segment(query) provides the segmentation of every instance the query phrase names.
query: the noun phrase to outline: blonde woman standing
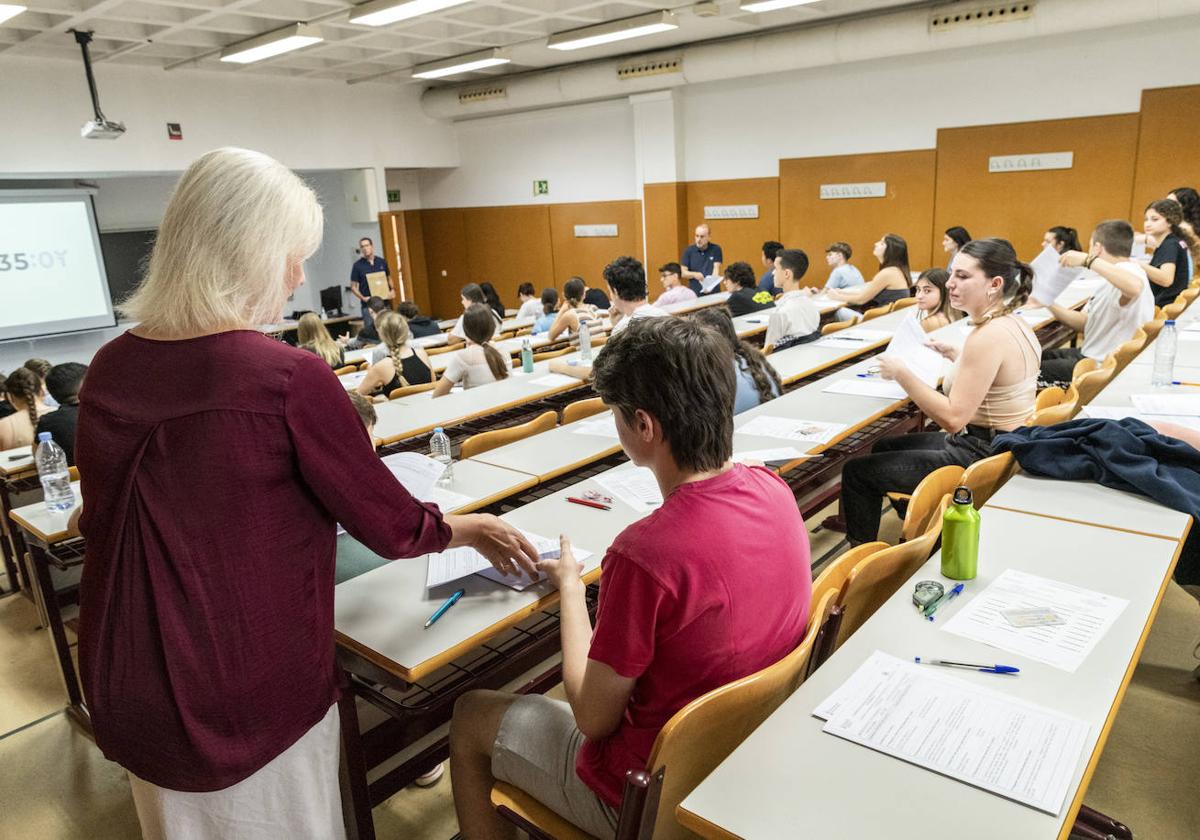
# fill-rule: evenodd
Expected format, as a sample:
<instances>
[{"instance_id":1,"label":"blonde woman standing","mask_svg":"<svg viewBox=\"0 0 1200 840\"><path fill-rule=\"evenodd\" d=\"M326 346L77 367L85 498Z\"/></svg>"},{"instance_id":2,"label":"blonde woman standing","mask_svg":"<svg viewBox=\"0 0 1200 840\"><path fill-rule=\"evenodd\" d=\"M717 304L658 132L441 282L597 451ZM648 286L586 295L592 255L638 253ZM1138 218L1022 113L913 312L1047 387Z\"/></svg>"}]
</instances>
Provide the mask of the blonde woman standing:
<instances>
[{"instance_id":1,"label":"blonde woman standing","mask_svg":"<svg viewBox=\"0 0 1200 840\"><path fill-rule=\"evenodd\" d=\"M311 312L303 314L298 322L297 335L297 342L299 347L315 354L323 359L333 369L340 368L345 364L344 357L344 347L334 340L319 316Z\"/></svg>"},{"instance_id":2,"label":"blonde woman standing","mask_svg":"<svg viewBox=\"0 0 1200 840\"><path fill-rule=\"evenodd\" d=\"M492 516L450 516L412 498L376 455L362 423L326 361L260 334L253 325L270 321L304 280L303 263L321 243L323 214L313 192L285 166L257 152L228 148L202 155L180 178L165 212L144 280L123 310L139 324L99 350L81 391L76 451L84 501L80 525L89 552L80 588L79 650L82 682L98 747L128 771L144 838L344 838L338 783L339 728L333 630L333 593L336 522L372 550L389 558L410 557L456 545L474 545L500 569L532 568L538 556L519 533Z\"/></svg>"},{"instance_id":3,"label":"blonde woman standing","mask_svg":"<svg viewBox=\"0 0 1200 840\"><path fill-rule=\"evenodd\" d=\"M386 396L393 390L411 385L427 384L432 381L432 366L428 356L423 348L410 346L410 332L407 320L394 312L385 312L376 319L376 327L387 355L370 367L366 375L356 388L359 394L369 396L380 391Z\"/></svg>"}]
</instances>

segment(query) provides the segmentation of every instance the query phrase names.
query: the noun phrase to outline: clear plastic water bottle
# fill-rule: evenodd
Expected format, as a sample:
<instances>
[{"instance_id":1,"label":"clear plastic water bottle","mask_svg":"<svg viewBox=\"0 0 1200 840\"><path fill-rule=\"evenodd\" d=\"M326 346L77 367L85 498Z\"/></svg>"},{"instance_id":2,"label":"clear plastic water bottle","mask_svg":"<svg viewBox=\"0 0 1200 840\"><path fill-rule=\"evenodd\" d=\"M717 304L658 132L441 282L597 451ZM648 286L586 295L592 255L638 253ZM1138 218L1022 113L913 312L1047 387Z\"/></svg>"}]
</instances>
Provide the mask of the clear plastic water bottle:
<instances>
[{"instance_id":1,"label":"clear plastic water bottle","mask_svg":"<svg viewBox=\"0 0 1200 840\"><path fill-rule=\"evenodd\" d=\"M532 373L534 369L533 352L530 339L527 337L522 340L521 353L522 369L524 373Z\"/></svg>"},{"instance_id":2,"label":"clear plastic water bottle","mask_svg":"<svg viewBox=\"0 0 1200 840\"><path fill-rule=\"evenodd\" d=\"M436 427L431 438L431 457L436 461L444 466L444 470L437 483L443 486L449 485L453 480L453 461L451 443L449 438L441 427Z\"/></svg>"},{"instance_id":3,"label":"clear plastic water bottle","mask_svg":"<svg viewBox=\"0 0 1200 840\"><path fill-rule=\"evenodd\" d=\"M44 501L47 509L51 511L67 511L75 506L75 498L71 486L67 460L64 452L53 440L50 431L37 434L39 443L35 456L35 462L44 493Z\"/></svg>"},{"instance_id":4,"label":"clear plastic water bottle","mask_svg":"<svg viewBox=\"0 0 1200 840\"><path fill-rule=\"evenodd\" d=\"M580 360L583 362L591 362L592 358L592 350L590 332L587 320L581 319L579 323L579 327L578 331L580 346Z\"/></svg>"},{"instance_id":5,"label":"clear plastic water bottle","mask_svg":"<svg viewBox=\"0 0 1200 840\"><path fill-rule=\"evenodd\" d=\"M1173 371L1177 348L1178 337L1174 320L1166 320L1154 344L1155 350L1151 382L1154 387L1169 386L1173 380Z\"/></svg>"}]
</instances>

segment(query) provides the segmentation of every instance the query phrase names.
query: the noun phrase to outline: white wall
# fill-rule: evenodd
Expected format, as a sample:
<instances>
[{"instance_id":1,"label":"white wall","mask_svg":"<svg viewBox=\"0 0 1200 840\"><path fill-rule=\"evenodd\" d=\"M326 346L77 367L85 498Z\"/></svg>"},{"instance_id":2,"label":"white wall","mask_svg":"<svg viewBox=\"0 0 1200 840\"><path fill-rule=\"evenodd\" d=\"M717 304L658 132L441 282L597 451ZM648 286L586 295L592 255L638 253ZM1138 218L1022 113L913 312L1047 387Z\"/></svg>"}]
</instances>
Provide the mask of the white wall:
<instances>
[{"instance_id":1,"label":"white wall","mask_svg":"<svg viewBox=\"0 0 1200 840\"><path fill-rule=\"evenodd\" d=\"M424 208L628 200L640 197L635 176L632 109L627 100L621 100L461 122L454 125L461 162L458 168L423 172L420 179L420 198ZM533 180L549 180L550 195L533 197Z\"/></svg>"},{"instance_id":2,"label":"white wall","mask_svg":"<svg viewBox=\"0 0 1200 840\"><path fill-rule=\"evenodd\" d=\"M80 62L0 56L0 114L4 114L4 127L0 134L0 177L179 172L200 154L218 146L237 145L268 153L294 169L317 170L375 167L452 166L458 163L454 134L447 124L429 119L419 108L417 86L370 84L350 86L340 82L266 77L245 73L161 69L102 63L95 68L104 114L127 125L127 134L118 140L84 140L79 135L80 126L91 117L92 108ZM166 122L181 122L184 140L167 140Z\"/></svg>"}]
</instances>

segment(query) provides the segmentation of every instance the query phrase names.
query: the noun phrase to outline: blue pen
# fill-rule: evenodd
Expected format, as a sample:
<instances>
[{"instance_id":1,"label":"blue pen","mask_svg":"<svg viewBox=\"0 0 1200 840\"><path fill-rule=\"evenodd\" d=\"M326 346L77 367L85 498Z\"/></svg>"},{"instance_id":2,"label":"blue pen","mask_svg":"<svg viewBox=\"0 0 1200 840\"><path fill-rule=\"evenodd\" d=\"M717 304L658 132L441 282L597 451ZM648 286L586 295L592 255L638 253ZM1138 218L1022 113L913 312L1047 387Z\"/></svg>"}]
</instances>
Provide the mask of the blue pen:
<instances>
[{"instance_id":1,"label":"blue pen","mask_svg":"<svg viewBox=\"0 0 1200 840\"><path fill-rule=\"evenodd\" d=\"M454 604L458 602L465 593L465 589L459 589L450 596L434 613L423 625L426 630L445 614Z\"/></svg>"},{"instance_id":2,"label":"blue pen","mask_svg":"<svg viewBox=\"0 0 1200 840\"><path fill-rule=\"evenodd\" d=\"M918 664L934 665L946 667L954 667L971 669L986 673L1005 674L1015 674L1019 673L1019 668L1012 666L998 665L984 665L956 662L938 659L923 659L919 656L915 656L914 661Z\"/></svg>"},{"instance_id":3,"label":"blue pen","mask_svg":"<svg viewBox=\"0 0 1200 840\"><path fill-rule=\"evenodd\" d=\"M964 583L959 583L954 587L943 595L937 600L927 606L922 614L930 621L935 621L934 613L942 606L954 599L964 590Z\"/></svg>"}]
</instances>

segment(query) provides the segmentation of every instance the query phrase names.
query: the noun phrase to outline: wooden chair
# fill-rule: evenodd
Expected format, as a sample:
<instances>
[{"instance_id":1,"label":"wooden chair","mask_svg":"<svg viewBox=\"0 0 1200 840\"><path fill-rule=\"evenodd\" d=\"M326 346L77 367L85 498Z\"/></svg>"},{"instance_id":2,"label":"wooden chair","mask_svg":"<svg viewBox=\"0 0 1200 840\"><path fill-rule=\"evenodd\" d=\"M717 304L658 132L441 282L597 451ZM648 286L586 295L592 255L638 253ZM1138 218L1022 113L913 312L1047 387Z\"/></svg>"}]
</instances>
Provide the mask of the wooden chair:
<instances>
[{"instance_id":1,"label":"wooden chair","mask_svg":"<svg viewBox=\"0 0 1200 840\"><path fill-rule=\"evenodd\" d=\"M1121 372L1148 343L1149 337L1144 328L1139 328L1132 338L1116 347L1110 356L1114 360L1116 373Z\"/></svg>"},{"instance_id":2,"label":"wooden chair","mask_svg":"<svg viewBox=\"0 0 1200 840\"><path fill-rule=\"evenodd\" d=\"M821 335L824 336L849 328L861 322L862 318L857 315L849 321L832 322L825 325L821 328Z\"/></svg>"},{"instance_id":3,"label":"wooden chair","mask_svg":"<svg viewBox=\"0 0 1200 840\"><path fill-rule=\"evenodd\" d=\"M450 344L434 347L425 347L427 355L432 356L463 349L466 345L461 342L454 344Z\"/></svg>"},{"instance_id":4,"label":"wooden chair","mask_svg":"<svg viewBox=\"0 0 1200 840\"><path fill-rule=\"evenodd\" d=\"M865 322L889 313L892 307L892 303L865 310L862 316L862 321Z\"/></svg>"},{"instance_id":5,"label":"wooden chair","mask_svg":"<svg viewBox=\"0 0 1200 840\"><path fill-rule=\"evenodd\" d=\"M773 353L775 348L775 344L767 344L763 346L761 351L764 356Z\"/></svg>"},{"instance_id":6,"label":"wooden chair","mask_svg":"<svg viewBox=\"0 0 1200 840\"><path fill-rule=\"evenodd\" d=\"M678 711L659 732L646 767L651 793L642 799L640 814L630 798L630 773L627 778L615 840L672 840L695 837L675 821L675 807L804 681L820 621L834 599L832 590L811 608L807 632L795 649L773 665L707 693ZM495 784L490 799L501 815L523 828L532 837L559 840L585 840L590 837L521 790L505 783Z\"/></svg>"},{"instance_id":7,"label":"wooden chair","mask_svg":"<svg viewBox=\"0 0 1200 840\"><path fill-rule=\"evenodd\" d=\"M1178 297L1184 299L1189 304L1196 299L1197 296L1200 295L1200 289L1190 286L1183 291L1182 291Z\"/></svg>"},{"instance_id":8,"label":"wooden chair","mask_svg":"<svg viewBox=\"0 0 1200 840\"><path fill-rule=\"evenodd\" d=\"M514 337L521 337L529 335L532 335L533 326L531 325L526 327L515 330Z\"/></svg>"},{"instance_id":9,"label":"wooden chair","mask_svg":"<svg viewBox=\"0 0 1200 840\"><path fill-rule=\"evenodd\" d=\"M335 375L340 376L358 371L358 366L355 364L350 364L334 369Z\"/></svg>"},{"instance_id":10,"label":"wooden chair","mask_svg":"<svg viewBox=\"0 0 1200 840\"><path fill-rule=\"evenodd\" d=\"M1065 389L1058 387L1047 387L1037 394L1035 401L1035 412L1054 406L1060 405L1064 400L1067 394Z\"/></svg>"},{"instance_id":11,"label":"wooden chair","mask_svg":"<svg viewBox=\"0 0 1200 840\"><path fill-rule=\"evenodd\" d=\"M915 539L877 551L857 563L850 571L837 605L841 613L833 649L835 650L873 615L884 602L927 561L941 532L942 515L935 515L928 531ZM943 498L938 509L940 513L948 502L948 498Z\"/></svg>"},{"instance_id":12,"label":"wooden chair","mask_svg":"<svg viewBox=\"0 0 1200 840\"><path fill-rule=\"evenodd\" d=\"M1059 403L1036 410L1033 416L1027 421L1026 425L1035 426L1048 426L1067 421L1075 415L1079 408L1078 393L1073 383L1067 390Z\"/></svg>"},{"instance_id":13,"label":"wooden chair","mask_svg":"<svg viewBox=\"0 0 1200 840\"><path fill-rule=\"evenodd\" d=\"M1147 342L1153 341L1161 330L1165 320L1165 316L1163 316L1147 322L1142 325L1141 330L1147 334ZM1156 306L1156 311L1161 311Z\"/></svg>"},{"instance_id":14,"label":"wooden chair","mask_svg":"<svg viewBox=\"0 0 1200 840\"><path fill-rule=\"evenodd\" d=\"M534 363L544 360L557 358L568 354L574 352L575 347L568 346L561 349L532 354Z\"/></svg>"},{"instance_id":15,"label":"wooden chair","mask_svg":"<svg viewBox=\"0 0 1200 840\"><path fill-rule=\"evenodd\" d=\"M916 305L916 297L909 297L892 302L891 311L896 311Z\"/></svg>"},{"instance_id":16,"label":"wooden chair","mask_svg":"<svg viewBox=\"0 0 1200 840\"><path fill-rule=\"evenodd\" d=\"M931 523L931 518L945 496L953 493L961 480L964 470L960 465L947 465L928 474L918 485L912 493L901 530L901 541L905 542L915 539L926 532Z\"/></svg>"},{"instance_id":17,"label":"wooden chair","mask_svg":"<svg viewBox=\"0 0 1200 840\"><path fill-rule=\"evenodd\" d=\"M1163 312L1166 319L1173 320L1177 318L1184 310L1187 307L1188 301L1183 299L1181 295L1172 303L1163 308Z\"/></svg>"},{"instance_id":18,"label":"wooden chair","mask_svg":"<svg viewBox=\"0 0 1200 840\"><path fill-rule=\"evenodd\" d=\"M1006 452L978 461L966 468L959 483L971 489L974 505L977 509L983 506L999 487L1019 471L1019 465L1011 452Z\"/></svg>"},{"instance_id":19,"label":"wooden chair","mask_svg":"<svg viewBox=\"0 0 1200 840\"><path fill-rule=\"evenodd\" d=\"M408 395L432 390L436 384L436 379L432 379L429 383L410 385L394 389L387 395L388 400L393 400Z\"/></svg>"},{"instance_id":20,"label":"wooden chair","mask_svg":"<svg viewBox=\"0 0 1200 840\"><path fill-rule=\"evenodd\" d=\"M595 397L576 401L565 406L562 412L562 426L602 412L606 409L601 397Z\"/></svg>"},{"instance_id":21,"label":"wooden chair","mask_svg":"<svg viewBox=\"0 0 1200 840\"><path fill-rule=\"evenodd\" d=\"M370 369L371 363L369 359L361 362L357 364L357 370L360 372Z\"/></svg>"},{"instance_id":22,"label":"wooden chair","mask_svg":"<svg viewBox=\"0 0 1200 840\"><path fill-rule=\"evenodd\" d=\"M1078 407L1088 404L1093 397L1102 390L1115 375L1117 370L1115 357L1110 356L1100 368L1077 378L1073 383L1078 393Z\"/></svg>"},{"instance_id":23,"label":"wooden chair","mask_svg":"<svg viewBox=\"0 0 1200 840\"><path fill-rule=\"evenodd\" d=\"M829 563L813 583L811 604L814 611L819 601L831 592L833 597L828 614L822 617L822 625L818 631L810 660L809 671L810 675L832 655L841 618L841 610L836 604L851 569L864 558L888 547L887 542L875 541L850 548Z\"/></svg>"},{"instance_id":24,"label":"wooden chair","mask_svg":"<svg viewBox=\"0 0 1200 840\"><path fill-rule=\"evenodd\" d=\"M1076 381L1082 376L1087 373L1094 371L1099 367L1099 363L1095 360L1087 357L1084 357L1077 362L1072 371L1071 380Z\"/></svg>"},{"instance_id":25,"label":"wooden chair","mask_svg":"<svg viewBox=\"0 0 1200 840\"><path fill-rule=\"evenodd\" d=\"M479 433L467 438L462 444L459 457L464 460L498 447L553 428L557 425L557 412L547 411L533 419L520 425Z\"/></svg>"}]
</instances>

